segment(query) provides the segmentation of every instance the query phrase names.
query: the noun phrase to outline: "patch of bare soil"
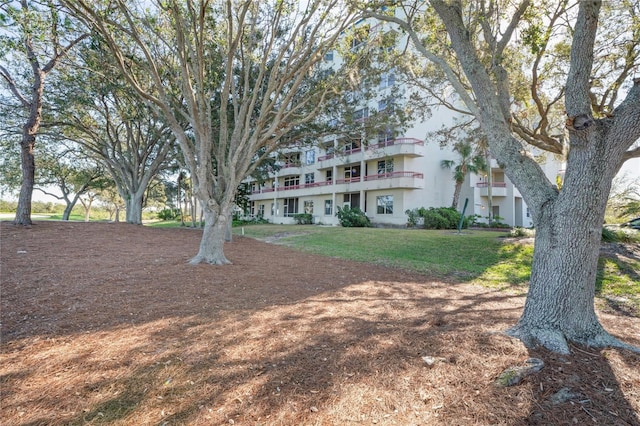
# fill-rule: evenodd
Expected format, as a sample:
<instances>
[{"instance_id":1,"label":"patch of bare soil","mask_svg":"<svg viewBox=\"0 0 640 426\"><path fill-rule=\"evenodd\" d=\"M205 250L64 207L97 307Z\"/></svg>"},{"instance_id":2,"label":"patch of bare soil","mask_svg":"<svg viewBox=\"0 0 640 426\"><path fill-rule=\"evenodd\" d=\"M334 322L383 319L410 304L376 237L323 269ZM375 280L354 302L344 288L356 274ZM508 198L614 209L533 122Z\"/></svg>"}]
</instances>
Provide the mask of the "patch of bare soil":
<instances>
[{"instance_id":1,"label":"patch of bare soil","mask_svg":"<svg viewBox=\"0 0 640 426\"><path fill-rule=\"evenodd\" d=\"M224 247L232 266L187 265L198 246L201 232L189 229L158 229L122 224L41 222L27 228L1 223L1 285L0 416L2 425L70 425L93 424L134 425L371 425L640 425L640 356L621 350L594 350L575 346L571 356L558 356L542 350L527 351L520 343L499 333L516 322L524 302L523 296L462 284L444 284L416 274L298 252L286 247L239 237ZM529 356L544 360L544 369L512 387L498 388L492 383L509 366L522 365ZM640 319L601 313L602 322L611 332L631 344L640 345Z\"/></svg>"}]
</instances>

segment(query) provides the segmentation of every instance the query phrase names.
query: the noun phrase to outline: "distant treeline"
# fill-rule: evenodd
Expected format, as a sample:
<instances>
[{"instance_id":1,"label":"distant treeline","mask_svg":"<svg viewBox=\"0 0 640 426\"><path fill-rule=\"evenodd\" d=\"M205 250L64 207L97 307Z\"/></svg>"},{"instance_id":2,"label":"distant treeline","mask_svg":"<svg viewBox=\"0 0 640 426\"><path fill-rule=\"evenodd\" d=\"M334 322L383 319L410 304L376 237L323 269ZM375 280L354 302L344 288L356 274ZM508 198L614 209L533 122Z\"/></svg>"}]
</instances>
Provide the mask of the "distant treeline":
<instances>
[{"instance_id":1,"label":"distant treeline","mask_svg":"<svg viewBox=\"0 0 640 426\"><path fill-rule=\"evenodd\" d=\"M62 214L65 208L64 204L50 202L34 201L32 203L32 213L41 213L58 214ZM0 199L0 211L5 213L10 212L16 212L17 206L17 201L8 201Z\"/></svg>"}]
</instances>

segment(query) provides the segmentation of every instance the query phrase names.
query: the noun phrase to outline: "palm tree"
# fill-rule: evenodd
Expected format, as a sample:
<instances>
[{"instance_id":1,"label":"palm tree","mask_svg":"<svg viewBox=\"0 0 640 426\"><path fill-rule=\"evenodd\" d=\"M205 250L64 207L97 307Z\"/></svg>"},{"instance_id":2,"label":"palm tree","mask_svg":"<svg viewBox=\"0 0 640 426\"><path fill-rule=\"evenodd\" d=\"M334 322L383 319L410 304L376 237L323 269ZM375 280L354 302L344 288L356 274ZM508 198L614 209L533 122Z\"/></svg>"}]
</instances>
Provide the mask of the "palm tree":
<instances>
[{"instance_id":1,"label":"palm tree","mask_svg":"<svg viewBox=\"0 0 640 426\"><path fill-rule=\"evenodd\" d=\"M461 141L454 145L453 150L459 154L459 159L457 162L453 160L443 160L440 167L447 169L453 169L453 178L455 182L455 187L452 204L452 208L457 209L460 194L462 186L468 173L472 173L477 174L481 172L487 172L488 168L484 155L474 152L473 148L470 142L466 141Z\"/></svg>"}]
</instances>

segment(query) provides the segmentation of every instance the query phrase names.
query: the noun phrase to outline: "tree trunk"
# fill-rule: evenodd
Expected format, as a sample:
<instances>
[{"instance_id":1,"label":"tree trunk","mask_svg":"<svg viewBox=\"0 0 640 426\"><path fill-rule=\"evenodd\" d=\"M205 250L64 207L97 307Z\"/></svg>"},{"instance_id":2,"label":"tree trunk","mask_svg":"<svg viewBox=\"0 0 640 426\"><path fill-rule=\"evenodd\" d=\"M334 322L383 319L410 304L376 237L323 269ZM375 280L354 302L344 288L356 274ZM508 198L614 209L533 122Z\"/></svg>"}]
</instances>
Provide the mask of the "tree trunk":
<instances>
[{"instance_id":1,"label":"tree trunk","mask_svg":"<svg viewBox=\"0 0 640 426\"><path fill-rule=\"evenodd\" d=\"M62 216L62 220L64 221L68 221L70 217L71 212L73 208L73 204L68 203L66 206Z\"/></svg>"},{"instance_id":2,"label":"tree trunk","mask_svg":"<svg viewBox=\"0 0 640 426\"><path fill-rule=\"evenodd\" d=\"M596 277L607 197L601 195L610 193L611 182L617 170L615 161L606 161L607 141L602 138L600 132L595 132L587 142L576 138L569 154L565 183L557 198L543 207L536 223L536 236L529 290L523 313L516 326L507 332L511 335L519 338L528 346L539 344L555 352L569 354L568 341L593 347L623 347L634 350L638 350L623 343L606 332L596 316L594 305Z\"/></svg>"},{"instance_id":3,"label":"tree trunk","mask_svg":"<svg viewBox=\"0 0 640 426\"><path fill-rule=\"evenodd\" d=\"M127 223L136 224L142 224L142 207L143 199L142 195L131 194L127 194L127 197L125 201L126 205L126 219Z\"/></svg>"},{"instance_id":4,"label":"tree trunk","mask_svg":"<svg viewBox=\"0 0 640 426\"><path fill-rule=\"evenodd\" d=\"M453 197L452 206L453 209L457 209L459 202L459 197L460 195L463 182L456 181L455 186Z\"/></svg>"},{"instance_id":5,"label":"tree trunk","mask_svg":"<svg viewBox=\"0 0 640 426\"><path fill-rule=\"evenodd\" d=\"M89 222L90 220L90 214L91 210L92 200L91 200L84 206L85 208L84 222Z\"/></svg>"},{"instance_id":6,"label":"tree trunk","mask_svg":"<svg viewBox=\"0 0 640 426\"><path fill-rule=\"evenodd\" d=\"M218 214L210 207L205 203L201 203L205 206L204 213L205 223L198 253L195 257L191 259L189 263L193 264L206 263L220 265L232 263L225 257L223 248L229 215L225 213Z\"/></svg>"},{"instance_id":7,"label":"tree trunk","mask_svg":"<svg viewBox=\"0 0 640 426\"><path fill-rule=\"evenodd\" d=\"M32 224L31 216L32 202L32 197L35 179L35 163L34 150L37 128L37 123L27 123L24 127L21 145L21 155L22 181L14 224L27 226Z\"/></svg>"}]
</instances>

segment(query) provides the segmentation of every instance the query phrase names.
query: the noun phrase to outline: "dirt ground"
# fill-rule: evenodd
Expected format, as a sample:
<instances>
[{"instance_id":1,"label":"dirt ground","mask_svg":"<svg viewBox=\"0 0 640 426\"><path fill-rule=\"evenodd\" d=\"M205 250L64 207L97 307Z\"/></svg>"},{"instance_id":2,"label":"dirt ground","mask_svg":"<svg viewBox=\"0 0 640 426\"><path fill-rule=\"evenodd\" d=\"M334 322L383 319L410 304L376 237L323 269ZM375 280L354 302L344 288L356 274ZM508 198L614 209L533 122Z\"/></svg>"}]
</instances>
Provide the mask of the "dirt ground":
<instances>
[{"instance_id":1,"label":"dirt ground","mask_svg":"<svg viewBox=\"0 0 640 426\"><path fill-rule=\"evenodd\" d=\"M517 321L524 302L522 295L462 284L436 282L423 275L297 252L284 246L238 237L224 248L233 266L187 265L187 260L196 253L201 231L188 229L159 229L122 224L37 222L29 229L4 222L0 225L1 271L0 424L5 425L71 425L94 424L135 425L545 425L640 425L640 356L623 350L597 350L573 346L571 356L558 356L543 350L527 350L518 342L499 333ZM630 344L640 345L640 318L600 312L604 327ZM515 386L500 389L493 382L506 367L522 365L529 356L544 360L544 369Z\"/></svg>"}]
</instances>

